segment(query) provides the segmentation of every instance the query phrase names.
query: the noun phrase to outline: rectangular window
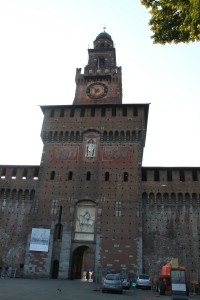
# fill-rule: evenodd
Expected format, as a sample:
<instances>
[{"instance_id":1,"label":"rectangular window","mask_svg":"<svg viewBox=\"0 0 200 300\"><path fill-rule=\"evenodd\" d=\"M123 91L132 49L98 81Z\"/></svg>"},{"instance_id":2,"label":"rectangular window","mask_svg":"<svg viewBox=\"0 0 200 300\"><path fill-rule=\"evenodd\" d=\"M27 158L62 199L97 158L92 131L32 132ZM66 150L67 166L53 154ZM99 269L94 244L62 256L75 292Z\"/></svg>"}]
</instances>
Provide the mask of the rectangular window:
<instances>
[{"instance_id":1,"label":"rectangular window","mask_svg":"<svg viewBox=\"0 0 200 300\"><path fill-rule=\"evenodd\" d=\"M127 107L123 107L123 116L127 116Z\"/></svg>"},{"instance_id":2,"label":"rectangular window","mask_svg":"<svg viewBox=\"0 0 200 300\"><path fill-rule=\"evenodd\" d=\"M192 172L192 180L194 181L198 181L197 170L193 169Z\"/></svg>"},{"instance_id":3,"label":"rectangular window","mask_svg":"<svg viewBox=\"0 0 200 300\"><path fill-rule=\"evenodd\" d=\"M121 216L122 214L122 205L121 201L117 201L116 204L116 214L114 215L118 216Z\"/></svg>"},{"instance_id":4,"label":"rectangular window","mask_svg":"<svg viewBox=\"0 0 200 300\"><path fill-rule=\"evenodd\" d=\"M160 177L159 170L154 170L154 180L156 181L160 181Z\"/></svg>"},{"instance_id":5,"label":"rectangular window","mask_svg":"<svg viewBox=\"0 0 200 300\"><path fill-rule=\"evenodd\" d=\"M92 107L91 110L91 117L94 117L95 115L95 107Z\"/></svg>"},{"instance_id":6,"label":"rectangular window","mask_svg":"<svg viewBox=\"0 0 200 300\"><path fill-rule=\"evenodd\" d=\"M172 170L167 170L167 181L172 181Z\"/></svg>"},{"instance_id":7,"label":"rectangular window","mask_svg":"<svg viewBox=\"0 0 200 300\"><path fill-rule=\"evenodd\" d=\"M180 181L184 182L185 180L185 175L184 170L181 170L179 171Z\"/></svg>"},{"instance_id":8,"label":"rectangular window","mask_svg":"<svg viewBox=\"0 0 200 300\"><path fill-rule=\"evenodd\" d=\"M80 115L80 117L84 117L85 113L85 109L83 108L81 108Z\"/></svg>"},{"instance_id":9,"label":"rectangular window","mask_svg":"<svg viewBox=\"0 0 200 300\"><path fill-rule=\"evenodd\" d=\"M138 109L135 105L133 108L133 116L138 116Z\"/></svg>"},{"instance_id":10,"label":"rectangular window","mask_svg":"<svg viewBox=\"0 0 200 300\"><path fill-rule=\"evenodd\" d=\"M70 111L70 117L74 117L75 110L72 108Z\"/></svg>"},{"instance_id":11,"label":"rectangular window","mask_svg":"<svg viewBox=\"0 0 200 300\"><path fill-rule=\"evenodd\" d=\"M104 106L101 110L101 116L106 116L106 108Z\"/></svg>"},{"instance_id":12,"label":"rectangular window","mask_svg":"<svg viewBox=\"0 0 200 300\"><path fill-rule=\"evenodd\" d=\"M116 115L116 107L113 107L112 110L112 116L115 117Z\"/></svg>"},{"instance_id":13,"label":"rectangular window","mask_svg":"<svg viewBox=\"0 0 200 300\"><path fill-rule=\"evenodd\" d=\"M143 169L142 170L142 181L147 181L147 170Z\"/></svg>"}]
</instances>

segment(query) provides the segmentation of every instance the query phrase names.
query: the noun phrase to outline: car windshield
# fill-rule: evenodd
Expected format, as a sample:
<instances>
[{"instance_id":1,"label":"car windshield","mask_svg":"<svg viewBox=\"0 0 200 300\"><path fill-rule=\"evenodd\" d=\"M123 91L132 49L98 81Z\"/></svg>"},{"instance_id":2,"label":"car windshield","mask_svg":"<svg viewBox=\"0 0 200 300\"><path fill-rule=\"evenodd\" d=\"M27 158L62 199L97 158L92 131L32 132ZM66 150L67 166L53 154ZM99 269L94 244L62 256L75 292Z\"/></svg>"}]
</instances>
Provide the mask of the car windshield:
<instances>
[{"instance_id":1,"label":"car windshield","mask_svg":"<svg viewBox=\"0 0 200 300\"><path fill-rule=\"evenodd\" d=\"M106 276L106 279L109 280L119 280L120 279L119 276L120 275L110 274Z\"/></svg>"},{"instance_id":2,"label":"car windshield","mask_svg":"<svg viewBox=\"0 0 200 300\"><path fill-rule=\"evenodd\" d=\"M144 279L149 280L149 276L147 275L140 275L139 277L140 279Z\"/></svg>"}]
</instances>

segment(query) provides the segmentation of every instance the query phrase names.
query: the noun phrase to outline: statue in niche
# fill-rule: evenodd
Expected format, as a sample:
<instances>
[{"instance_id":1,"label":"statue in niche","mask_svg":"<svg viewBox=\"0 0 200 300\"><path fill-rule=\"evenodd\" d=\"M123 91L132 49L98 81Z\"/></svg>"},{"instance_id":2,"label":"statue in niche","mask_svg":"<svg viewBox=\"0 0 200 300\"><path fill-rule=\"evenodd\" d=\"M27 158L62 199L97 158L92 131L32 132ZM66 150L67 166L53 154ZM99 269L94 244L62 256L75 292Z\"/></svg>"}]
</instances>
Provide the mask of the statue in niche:
<instances>
[{"instance_id":1,"label":"statue in niche","mask_svg":"<svg viewBox=\"0 0 200 300\"><path fill-rule=\"evenodd\" d=\"M94 139L92 138L91 138L87 141L86 148L86 157L90 157L91 158L96 156L95 149L96 151L96 143Z\"/></svg>"}]
</instances>

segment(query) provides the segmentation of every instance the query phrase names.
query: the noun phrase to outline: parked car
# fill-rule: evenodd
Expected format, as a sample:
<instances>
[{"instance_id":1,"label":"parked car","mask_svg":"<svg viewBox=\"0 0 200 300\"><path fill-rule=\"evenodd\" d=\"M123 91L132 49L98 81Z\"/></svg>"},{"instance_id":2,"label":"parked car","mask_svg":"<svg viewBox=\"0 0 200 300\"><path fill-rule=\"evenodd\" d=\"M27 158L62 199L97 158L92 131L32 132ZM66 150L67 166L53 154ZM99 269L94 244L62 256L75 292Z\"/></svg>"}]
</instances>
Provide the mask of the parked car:
<instances>
[{"instance_id":1,"label":"parked car","mask_svg":"<svg viewBox=\"0 0 200 300\"><path fill-rule=\"evenodd\" d=\"M129 289L131 285L131 283L127 274L122 274L122 284L124 289Z\"/></svg>"},{"instance_id":2,"label":"parked car","mask_svg":"<svg viewBox=\"0 0 200 300\"><path fill-rule=\"evenodd\" d=\"M107 291L116 292L123 294L123 289L122 278L121 274L108 274L103 278L102 283L102 291L103 293Z\"/></svg>"},{"instance_id":3,"label":"parked car","mask_svg":"<svg viewBox=\"0 0 200 300\"><path fill-rule=\"evenodd\" d=\"M136 283L136 288L146 288L151 289L151 280L149 275L143 274L141 274L137 276Z\"/></svg>"}]
</instances>

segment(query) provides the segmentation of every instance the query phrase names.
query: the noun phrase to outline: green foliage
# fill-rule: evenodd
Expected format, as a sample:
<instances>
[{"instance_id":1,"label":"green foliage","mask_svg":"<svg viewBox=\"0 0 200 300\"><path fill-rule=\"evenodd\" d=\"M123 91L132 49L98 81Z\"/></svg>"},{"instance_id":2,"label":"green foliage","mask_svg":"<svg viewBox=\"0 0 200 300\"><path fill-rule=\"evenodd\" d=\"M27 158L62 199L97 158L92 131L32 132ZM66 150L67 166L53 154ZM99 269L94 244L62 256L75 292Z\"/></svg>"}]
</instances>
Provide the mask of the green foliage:
<instances>
[{"instance_id":1,"label":"green foliage","mask_svg":"<svg viewBox=\"0 0 200 300\"><path fill-rule=\"evenodd\" d=\"M187 43L189 42L200 41L200 0L141 0L141 2L146 8L150 9L151 18L149 24L154 34L152 36L154 43L164 44L169 43L178 43L182 42Z\"/></svg>"}]
</instances>

